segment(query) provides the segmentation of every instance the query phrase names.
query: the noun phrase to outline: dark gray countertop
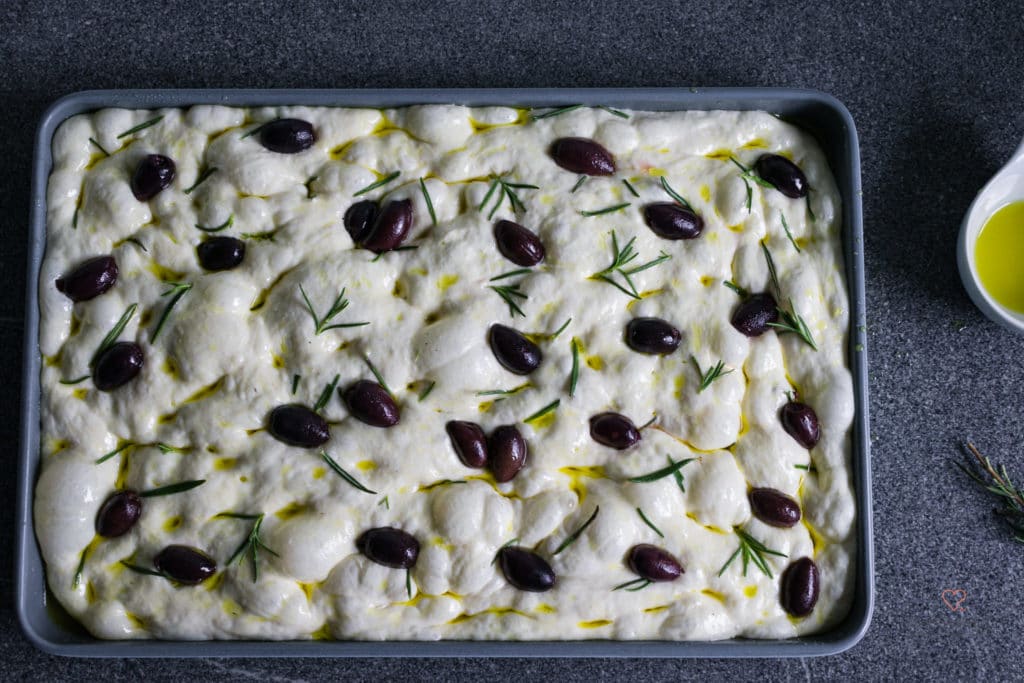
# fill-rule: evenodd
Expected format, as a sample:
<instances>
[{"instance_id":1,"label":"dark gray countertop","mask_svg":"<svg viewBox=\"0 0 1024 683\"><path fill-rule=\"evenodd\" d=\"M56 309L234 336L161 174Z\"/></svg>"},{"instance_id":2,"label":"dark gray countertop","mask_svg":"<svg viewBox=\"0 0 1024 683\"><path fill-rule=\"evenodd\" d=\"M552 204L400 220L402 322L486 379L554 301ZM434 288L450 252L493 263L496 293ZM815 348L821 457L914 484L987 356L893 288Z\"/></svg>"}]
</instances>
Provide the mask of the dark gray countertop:
<instances>
[{"instance_id":1,"label":"dark gray countertop","mask_svg":"<svg viewBox=\"0 0 1024 683\"><path fill-rule=\"evenodd\" d=\"M620 1L592 11L579 2L451 2L442 10L423 9L429 3L290 3L288 12L235 3L190 2L152 3L129 10L120 2L83 3L77 8L19 0L0 6L0 87L4 157L0 170L0 280L8 286L0 302L0 377L9 397L18 395L31 149L35 124L46 106L60 95L87 88L200 87L793 86L826 90L848 105L859 128L863 164L878 601L870 633L854 650L831 658L775 661L587 660L314 660L84 661L43 656L23 638L14 615L11 563L0 568L0 661L9 680L250 678L254 679L391 678L564 680L633 679L891 678L1005 679L1020 677L1024 553L992 514L992 502L950 464L967 437L1023 480L1021 388L1024 383L1024 341L983 318L970 304L957 277L954 245L961 217L978 189L1004 162L1024 134L1024 18L1015 3L903 2L721 2L708 5L649 0L633 8ZM11 462L0 474L0 547L12 547L17 399L0 405L0 443L8 443ZM964 611L953 611L941 600L943 590L965 590Z\"/></svg>"}]
</instances>

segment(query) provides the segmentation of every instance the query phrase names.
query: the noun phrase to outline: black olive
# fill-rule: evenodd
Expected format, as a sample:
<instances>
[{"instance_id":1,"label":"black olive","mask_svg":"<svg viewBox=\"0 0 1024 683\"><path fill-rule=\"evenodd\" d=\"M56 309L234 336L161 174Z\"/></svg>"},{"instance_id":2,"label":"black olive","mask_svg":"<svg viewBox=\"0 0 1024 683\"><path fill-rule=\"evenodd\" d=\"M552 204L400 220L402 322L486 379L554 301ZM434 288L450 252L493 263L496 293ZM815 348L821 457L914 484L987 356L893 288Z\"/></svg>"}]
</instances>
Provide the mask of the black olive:
<instances>
[{"instance_id":1,"label":"black olive","mask_svg":"<svg viewBox=\"0 0 1024 683\"><path fill-rule=\"evenodd\" d=\"M237 238L226 236L218 236L207 239L197 246L197 254L200 265L206 270L215 271L229 270L238 266L244 258L246 249L245 242Z\"/></svg>"},{"instance_id":2,"label":"black olive","mask_svg":"<svg viewBox=\"0 0 1024 683\"><path fill-rule=\"evenodd\" d=\"M525 440L517 428L512 425L505 425L497 428L492 432L488 441L488 460L487 465L497 482L507 482L514 478L526 463L528 455L528 447Z\"/></svg>"},{"instance_id":3,"label":"black olive","mask_svg":"<svg viewBox=\"0 0 1024 683\"><path fill-rule=\"evenodd\" d=\"M626 326L626 343L632 349L641 353L665 355L671 353L677 349L681 340L681 332L665 320L649 317L632 319Z\"/></svg>"},{"instance_id":4,"label":"black olive","mask_svg":"<svg viewBox=\"0 0 1024 683\"><path fill-rule=\"evenodd\" d=\"M215 574L217 570L216 562L204 552L192 547L181 545L169 545L162 550L154 557L154 565L163 575L180 583L190 585L198 584Z\"/></svg>"},{"instance_id":5,"label":"black olive","mask_svg":"<svg viewBox=\"0 0 1024 683\"><path fill-rule=\"evenodd\" d=\"M531 267L541 262L545 256L545 247L537 235L522 225L506 220L496 222L494 229L494 234L497 246L502 255L517 265L527 267Z\"/></svg>"},{"instance_id":6,"label":"black olive","mask_svg":"<svg viewBox=\"0 0 1024 683\"><path fill-rule=\"evenodd\" d=\"M528 375L539 367L543 359L543 354L538 346L516 330L499 324L493 324L489 332L489 344L498 362L507 370L518 375Z\"/></svg>"},{"instance_id":7,"label":"black olive","mask_svg":"<svg viewBox=\"0 0 1024 683\"><path fill-rule=\"evenodd\" d=\"M656 546L648 544L638 544L630 549L627 558L629 568L641 577L650 581L660 582L673 581L685 572L678 560L665 550Z\"/></svg>"},{"instance_id":8,"label":"black olive","mask_svg":"<svg viewBox=\"0 0 1024 683\"><path fill-rule=\"evenodd\" d=\"M163 155L151 154L143 158L137 166L131 181L131 188L134 195L139 201L147 201L151 199L173 182L176 172L176 167L173 160Z\"/></svg>"},{"instance_id":9,"label":"black olive","mask_svg":"<svg viewBox=\"0 0 1024 683\"><path fill-rule=\"evenodd\" d=\"M477 468L484 468L488 461L488 454L486 437L483 430L478 424L466 421L449 421L446 425L446 430L450 438L453 447L461 462L468 467Z\"/></svg>"},{"instance_id":10,"label":"black olive","mask_svg":"<svg viewBox=\"0 0 1024 683\"><path fill-rule=\"evenodd\" d=\"M674 203L663 202L650 204L644 207L644 217L646 223L654 233L663 238L672 240L689 239L694 239L702 233L704 226L703 219L691 210Z\"/></svg>"},{"instance_id":11,"label":"black olive","mask_svg":"<svg viewBox=\"0 0 1024 683\"><path fill-rule=\"evenodd\" d=\"M267 427L270 434L279 440L290 445L309 448L321 445L327 441L330 436L328 423L320 415L307 407L299 404L287 404L276 407L272 410L269 416Z\"/></svg>"},{"instance_id":12,"label":"black olive","mask_svg":"<svg viewBox=\"0 0 1024 683\"><path fill-rule=\"evenodd\" d=\"M801 198L807 196L808 186L805 175L799 167L787 158L774 154L761 155L755 164L756 174L772 185L788 198Z\"/></svg>"},{"instance_id":13,"label":"black olive","mask_svg":"<svg viewBox=\"0 0 1024 683\"><path fill-rule=\"evenodd\" d=\"M553 159L558 166L574 173L595 176L608 176L614 174L616 170L614 158L605 148L593 140L575 137L557 139L552 145L550 152Z\"/></svg>"},{"instance_id":14,"label":"black olive","mask_svg":"<svg viewBox=\"0 0 1024 683\"><path fill-rule=\"evenodd\" d=\"M284 154L293 154L301 152L312 146L317 139L312 125L308 122L296 119L277 119L263 125L259 130L260 141L263 146L270 151Z\"/></svg>"},{"instance_id":15,"label":"black olive","mask_svg":"<svg viewBox=\"0 0 1024 683\"><path fill-rule=\"evenodd\" d=\"M520 590L535 592L544 592L554 587L556 580L555 573L547 562L537 554L525 548L514 546L505 546L498 551L498 561L503 574L508 582Z\"/></svg>"},{"instance_id":16,"label":"black olive","mask_svg":"<svg viewBox=\"0 0 1024 683\"><path fill-rule=\"evenodd\" d=\"M133 342L118 342L111 345L96 358L93 370L93 380L96 388L102 391L110 391L124 385L138 375L144 365L144 354L141 346Z\"/></svg>"},{"instance_id":17,"label":"black olive","mask_svg":"<svg viewBox=\"0 0 1024 683\"><path fill-rule=\"evenodd\" d=\"M631 447L641 440L640 432L628 417L614 412L604 412L590 418L590 433L592 438L600 444L619 450L624 450Z\"/></svg>"},{"instance_id":18,"label":"black olive","mask_svg":"<svg viewBox=\"0 0 1024 683\"><path fill-rule=\"evenodd\" d=\"M377 218L380 208L377 202L370 200L364 200L355 203L347 209L343 220L344 226L354 243L361 244L369 235Z\"/></svg>"},{"instance_id":19,"label":"black olive","mask_svg":"<svg viewBox=\"0 0 1024 683\"><path fill-rule=\"evenodd\" d=\"M758 293L749 296L741 302L733 313L731 320L733 327L746 336L751 337L759 336L770 329L769 323L774 323L778 321L778 309L777 302L770 293Z\"/></svg>"},{"instance_id":20,"label":"black olive","mask_svg":"<svg viewBox=\"0 0 1024 683\"><path fill-rule=\"evenodd\" d=\"M413 212L411 199L389 201L378 214L370 231L363 241L362 246L376 253L392 250L400 246L407 236L413 225Z\"/></svg>"},{"instance_id":21,"label":"black olive","mask_svg":"<svg viewBox=\"0 0 1024 683\"><path fill-rule=\"evenodd\" d=\"M420 546L416 538L404 531L393 527L381 527L368 530L361 534L356 541L357 548L364 555L374 562L388 567L409 569L414 566L418 557Z\"/></svg>"},{"instance_id":22,"label":"black olive","mask_svg":"<svg viewBox=\"0 0 1024 683\"><path fill-rule=\"evenodd\" d=\"M384 387L375 382L367 380L360 380L348 388L343 394L344 400L351 414L359 420L372 426L385 428L393 426L400 421L400 411L393 398Z\"/></svg>"},{"instance_id":23,"label":"black olive","mask_svg":"<svg viewBox=\"0 0 1024 683\"><path fill-rule=\"evenodd\" d=\"M783 573L780 582L780 602L786 612L795 617L804 617L810 614L818 600L820 579L818 569L812 558L804 557L793 561Z\"/></svg>"},{"instance_id":24,"label":"black olive","mask_svg":"<svg viewBox=\"0 0 1024 683\"><path fill-rule=\"evenodd\" d=\"M785 404L781 409L780 416L784 429L799 443L805 448L812 449L817 443L820 437L820 427L816 412L808 405L800 402L792 401Z\"/></svg>"},{"instance_id":25,"label":"black olive","mask_svg":"<svg viewBox=\"0 0 1024 683\"><path fill-rule=\"evenodd\" d=\"M107 291L116 283L118 275L118 267L113 256L106 255L92 258L80 264L66 274L56 280L56 288L74 302L86 301L94 298Z\"/></svg>"},{"instance_id":26,"label":"black olive","mask_svg":"<svg viewBox=\"0 0 1024 683\"><path fill-rule=\"evenodd\" d=\"M142 513L142 499L135 491L123 490L111 494L101 506L97 515L95 527L98 535L109 538L118 537L124 535L136 524Z\"/></svg>"},{"instance_id":27,"label":"black olive","mask_svg":"<svg viewBox=\"0 0 1024 683\"><path fill-rule=\"evenodd\" d=\"M800 505L793 499L778 490L769 488L753 488L748 495L752 511L755 517L763 522L772 526L789 528L800 522L801 514Z\"/></svg>"}]
</instances>

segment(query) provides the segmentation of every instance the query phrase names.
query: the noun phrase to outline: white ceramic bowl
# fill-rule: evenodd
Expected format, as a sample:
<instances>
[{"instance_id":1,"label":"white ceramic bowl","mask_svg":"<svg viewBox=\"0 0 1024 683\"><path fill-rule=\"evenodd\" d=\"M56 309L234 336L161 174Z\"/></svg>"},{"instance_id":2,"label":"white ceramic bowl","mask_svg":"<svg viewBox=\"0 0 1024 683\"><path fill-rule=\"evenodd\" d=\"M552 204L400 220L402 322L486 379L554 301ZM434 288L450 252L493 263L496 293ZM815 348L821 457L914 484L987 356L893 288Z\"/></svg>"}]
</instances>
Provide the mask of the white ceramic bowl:
<instances>
[{"instance_id":1,"label":"white ceramic bowl","mask_svg":"<svg viewBox=\"0 0 1024 683\"><path fill-rule=\"evenodd\" d=\"M976 268L974 249L978 236L987 219L1003 206L1016 201L1024 201L1024 143L1022 143L1004 167L981 189L964 216L958 240L958 267L964 287L975 305L990 319L1015 332L1024 333L1024 314L1009 309L997 302L981 285Z\"/></svg>"}]
</instances>

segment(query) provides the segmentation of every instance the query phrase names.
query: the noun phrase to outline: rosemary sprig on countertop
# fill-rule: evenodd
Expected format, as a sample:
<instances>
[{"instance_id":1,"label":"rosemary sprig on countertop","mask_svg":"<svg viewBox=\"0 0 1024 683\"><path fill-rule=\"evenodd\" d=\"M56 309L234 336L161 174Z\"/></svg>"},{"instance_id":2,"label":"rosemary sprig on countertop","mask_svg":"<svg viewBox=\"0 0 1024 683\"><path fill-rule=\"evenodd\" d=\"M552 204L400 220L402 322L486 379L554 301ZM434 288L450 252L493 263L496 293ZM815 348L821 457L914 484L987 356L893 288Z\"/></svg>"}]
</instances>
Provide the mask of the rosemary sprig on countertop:
<instances>
[{"instance_id":1,"label":"rosemary sprig on countertop","mask_svg":"<svg viewBox=\"0 0 1024 683\"><path fill-rule=\"evenodd\" d=\"M246 554L250 557L253 574L253 583L257 582L259 577L258 560L258 553L261 548L275 556L280 556L276 552L264 544L260 536L261 527L265 514L251 515L235 513L221 513L218 517L250 520L254 520L253 526L245 540L241 543L225 564L229 566L237 559Z\"/></svg>"},{"instance_id":2,"label":"rosemary sprig on countertop","mask_svg":"<svg viewBox=\"0 0 1024 683\"><path fill-rule=\"evenodd\" d=\"M579 527L568 536L556 549L551 555L554 556L559 554L577 540L580 536L595 519L600 511L600 507L596 506L594 511L588 519Z\"/></svg>"},{"instance_id":3,"label":"rosemary sprig on countertop","mask_svg":"<svg viewBox=\"0 0 1024 683\"><path fill-rule=\"evenodd\" d=\"M640 295L630 276L661 264L673 257L663 251L659 253L658 257L644 264L630 268L625 267L640 256L633 247L636 237L632 238L620 249L615 231L612 230L613 261L607 268L590 276L590 279L600 280L610 284L634 299L641 299ZM617 282L611 277L616 273L620 274L630 288L628 289Z\"/></svg>"},{"instance_id":4,"label":"rosemary sprig on countertop","mask_svg":"<svg viewBox=\"0 0 1024 683\"><path fill-rule=\"evenodd\" d=\"M718 576L721 576L738 555L742 557L742 575L747 576L748 565L752 563L768 577L773 579L773 575L764 555L768 554L780 557L787 557L786 554L770 549L742 529L736 528L735 532L739 541L739 547L729 558L718 572Z\"/></svg>"},{"instance_id":5,"label":"rosemary sprig on countertop","mask_svg":"<svg viewBox=\"0 0 1024 683\"><path fill-rule=\"evenodd\" d=\"M1001 505L994 512L1004 518L1014 533L1014 541L1024 544L1024 492L1015 485L1003 465L994 465L988 457L983 456L973 444L969 442L964 446L976 462L974 468L970 468L958 462L955 463L962 471L984 487L988 491L996 496Z\"/></svg>"},{"instance_id":6,"label":"rosemary sprig on countertop","mask_svg":"<svg viewBox=\"0 0 1024 683\"><path fill-rule=\"evenodd\" d=\"M329 309L322 318L318 316L302 285L300 285L299 289L307 309L313 319L315 327L315 335L319 335L324 332L332 329L356 327L369 325L369 322L344 323L327 324L337 315L346 309L350 303L345 297L345 293L346 289L343 287Z\"/></svg>"},{"instance_id":7,"label":"rosemary sprig on countertop","mask_svg":"<svg viewBox=\"0 0 1024 683\"><path fill-rule=\"evenodd\" d=\"M716 365L709 367L707 371L702 370L698 362L695 357L691 355L691 360L701 378L701 384L698 390L698 394L702 392L706 389L717 379L734 371L732 368L725 370L724 362L720 360Z\"/></svg>"},{"instance_id":8,"label":"rosemary sprig on countertop","mask_svg":"<svg viewBox=\"0 0 1024 683\"><path fill-rule=\"evenodd\" d=\"M151 342L155 342L158 336L170 314L179 301L193 286L192 283L170 282L171 288L160 295L162 297L167 296L171 297L163 311L155 327L151 336Z\"/></svg>"}]
</instances>

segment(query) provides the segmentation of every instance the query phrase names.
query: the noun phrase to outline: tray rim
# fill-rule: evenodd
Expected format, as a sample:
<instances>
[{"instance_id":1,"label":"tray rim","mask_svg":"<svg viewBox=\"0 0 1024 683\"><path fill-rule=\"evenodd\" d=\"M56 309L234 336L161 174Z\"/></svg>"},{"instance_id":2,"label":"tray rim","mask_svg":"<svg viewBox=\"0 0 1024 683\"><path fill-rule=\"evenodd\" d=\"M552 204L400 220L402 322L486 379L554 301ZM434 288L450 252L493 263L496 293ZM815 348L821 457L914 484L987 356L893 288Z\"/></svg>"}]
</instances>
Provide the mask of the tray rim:
<instances>
[{"instance_id":1,"label":"tray rim","mask_svg":"<svg viewBox=\"0 0 1024 683\"><path fill-rule=\"evenodd\" d=\"M63 96L50 105L40 119L34 146L28 241L15 545L15 607L23 632L32 644L48 654L79 657L594 657L695 658L805 657L839 654L861 641L870 625L874 604L874 559L870 455L863 222L859 139L849 109L833 96L815 89L748 87L703 88L639 88L249 89L137 89L80 91ZM381 107L431 103L549 107L577 103L639 109L742 110L817 107L840 129L839 158L829 160L843 199L843 243L850 308L849 356L854 385L855 409L851 463L857 509L857 547L854 597L848 615L833 630L807 637L783 640L661 641L580 640L576 641L170 641L150 640L107 641L71 634L71 639L57 639L39 629L38 618L50 619L42 561L32 525L32 503L38 463L39 424L38 277L45 247L47 179L52 169L51 139L59 124L73 115L107 107L145 109L213 104L232 106L283 106L287 105Z\"/></svg>"}]
</instances>

